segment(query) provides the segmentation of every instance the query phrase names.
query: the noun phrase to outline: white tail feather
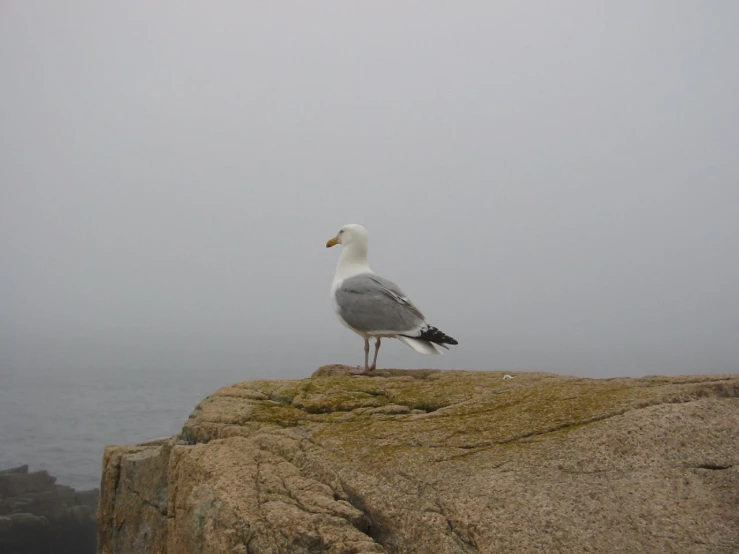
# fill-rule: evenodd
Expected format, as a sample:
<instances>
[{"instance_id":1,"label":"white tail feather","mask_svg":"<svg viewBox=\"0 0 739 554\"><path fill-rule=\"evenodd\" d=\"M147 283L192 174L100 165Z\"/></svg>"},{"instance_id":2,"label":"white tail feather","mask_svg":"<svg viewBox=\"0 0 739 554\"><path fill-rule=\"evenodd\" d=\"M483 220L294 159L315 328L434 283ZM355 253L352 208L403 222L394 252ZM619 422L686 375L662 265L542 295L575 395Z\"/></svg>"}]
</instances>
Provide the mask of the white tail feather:
<instances>
[{"instance_id":1,"label":"white tail feather","mask_svg":"<svg viewBox=\"0 0 739 554\"><path fill-rule=\"evenodd\" d=\"M402 336L396 337L408 346L413 349L417 352L422 354L435 355L442 354L442 351L434 344L429 342Z\"/></svg>"}]
</instances>

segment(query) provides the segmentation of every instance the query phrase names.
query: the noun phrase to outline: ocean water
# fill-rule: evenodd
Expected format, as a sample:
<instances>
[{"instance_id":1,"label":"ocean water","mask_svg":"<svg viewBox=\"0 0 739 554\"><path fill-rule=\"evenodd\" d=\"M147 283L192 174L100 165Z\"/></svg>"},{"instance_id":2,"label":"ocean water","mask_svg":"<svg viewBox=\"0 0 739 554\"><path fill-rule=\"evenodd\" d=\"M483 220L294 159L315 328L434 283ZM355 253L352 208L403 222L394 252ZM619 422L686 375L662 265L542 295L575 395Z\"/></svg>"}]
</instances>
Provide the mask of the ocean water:
<instances>
[{"instance_id":1,"label":"ocean water","mask_svg":"<svg viewBox=\"0 0 739 554\"><path fill-rule=\"evenodd\" d=\"M92 364L88 366L67 367L63 364L3 363L0 369L0 469L27 463L32 471L44 469L56 477L58 483L81 489L99 487L103 452L106 444L131 444L177 433L199 401L219 388L238 381L260 377L235 369L205 370L192 368L176 370L152 367L125 367L117 365Z\"/></svg>"}]
</instances>

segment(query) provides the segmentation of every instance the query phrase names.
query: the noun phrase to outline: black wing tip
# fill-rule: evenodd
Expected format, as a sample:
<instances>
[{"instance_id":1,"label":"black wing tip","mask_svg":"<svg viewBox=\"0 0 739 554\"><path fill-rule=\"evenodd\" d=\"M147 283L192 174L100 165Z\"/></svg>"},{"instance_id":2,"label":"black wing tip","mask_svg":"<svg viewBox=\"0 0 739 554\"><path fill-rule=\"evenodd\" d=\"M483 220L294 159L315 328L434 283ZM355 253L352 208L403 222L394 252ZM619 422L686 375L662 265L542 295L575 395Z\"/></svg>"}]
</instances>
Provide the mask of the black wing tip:
<instances>
[{"instance_id":1,"label":"black wing tip","mask_svg":"<svg viewBox=\"0 0 739 554\"><path fill-rule=\"evenodd\" d=\"M437 328L432 326L428 326L422 330L419 336L412 338L423 340L444 346L445 344L454 345L458 345L458 341L455 339L444 333Z\"/></svg>"}]
</instances>

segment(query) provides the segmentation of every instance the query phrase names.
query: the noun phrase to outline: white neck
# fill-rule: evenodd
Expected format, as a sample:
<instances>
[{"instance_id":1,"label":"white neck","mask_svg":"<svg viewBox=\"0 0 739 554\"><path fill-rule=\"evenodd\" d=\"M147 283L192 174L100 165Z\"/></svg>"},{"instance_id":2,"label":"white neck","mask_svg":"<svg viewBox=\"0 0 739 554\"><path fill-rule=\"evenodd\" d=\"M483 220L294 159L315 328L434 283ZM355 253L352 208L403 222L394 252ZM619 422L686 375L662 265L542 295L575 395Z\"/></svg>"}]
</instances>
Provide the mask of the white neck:
<instances>
[{"instance_id":1,"label":"white neck","mask_svg":"<svg viewBox=\"0 0 739 554\"><path fill-rule=\"evenodd\" d=\"M372 273L367 260L367 245L359 242L352 242L351 244L342 247L342 251L337 266L333 283L334 287L344 280L353 276L363 273Z\"/></svg>"}]
</instances>

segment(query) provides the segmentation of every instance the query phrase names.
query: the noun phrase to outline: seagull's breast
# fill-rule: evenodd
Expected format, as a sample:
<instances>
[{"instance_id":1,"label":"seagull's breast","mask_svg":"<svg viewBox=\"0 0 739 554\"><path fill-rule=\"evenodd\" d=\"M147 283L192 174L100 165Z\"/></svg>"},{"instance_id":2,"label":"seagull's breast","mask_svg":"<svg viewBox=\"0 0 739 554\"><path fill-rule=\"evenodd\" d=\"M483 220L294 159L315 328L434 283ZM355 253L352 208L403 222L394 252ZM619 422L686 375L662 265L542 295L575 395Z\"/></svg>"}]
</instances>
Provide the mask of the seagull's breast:
<instances>
[{"instance_id":1,"label":"seagull's breast","mask_svg":"<svg viewBox=\"0 0 739 554\"><path fill-rule=\"evenodd\" d=\"M343 282L344 278L336 278L332 283L330 291L330 296L334 310L340 317L340 309L337 301L336 292Z\"/></svg>"},{"instance_id":2,"label":"seagull's breast","mask_svg":"<svg viewBox=\"0 0 739 554\"><path fill-rule=\"evenodd\" d=\"M365 259L354 261L347 260L342 257L337 265L337 269L331 286L330 295L334 310L339 320L344 326L361 335L366 336L363 332L356 329L348 324L341 315L341 310L338 304L336 293L345 280L360 274L367 273L373 273Z\"/></svg>"}]
</instances>

